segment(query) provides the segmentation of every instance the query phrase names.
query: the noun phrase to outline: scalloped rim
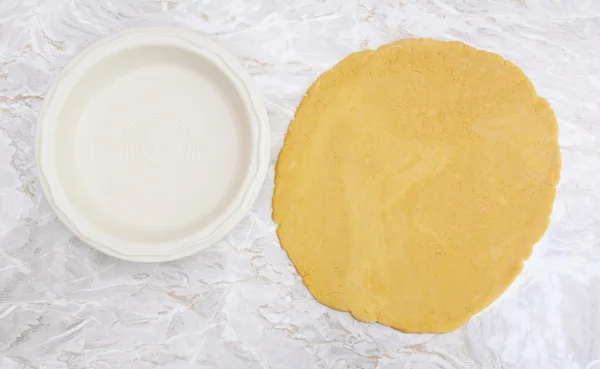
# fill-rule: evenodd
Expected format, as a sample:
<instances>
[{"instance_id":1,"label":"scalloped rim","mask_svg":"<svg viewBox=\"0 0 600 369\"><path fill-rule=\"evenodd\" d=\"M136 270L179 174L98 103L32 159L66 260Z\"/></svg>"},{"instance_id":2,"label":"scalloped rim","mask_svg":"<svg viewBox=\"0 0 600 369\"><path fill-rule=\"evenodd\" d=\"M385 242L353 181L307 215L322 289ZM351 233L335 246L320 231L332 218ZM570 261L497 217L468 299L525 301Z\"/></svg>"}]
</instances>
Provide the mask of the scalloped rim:
<instances>
[{"instance_id":1,"label":"scalloped rim","mask_svg":"<svg viewBox=\"0 0 600 369\"><path fill-rule=\"evenodd\" d=\"M36 130L36 161L38 176L45 196L61 221L76 235L87 244L106 254L125 260L144 262L153 262L173 260L188 256L208 247L226 236L241 220L249 210L256 198L266 175L269 159L269 122L261 95L256 88L249 74L233 56L216 44L194 32L171 28L156 27L158 28L135 28L117 33L94 43L78 55L66 66L53 83L45 99L39 114ZM55 163L44 158L53 158L53 140L48 144L48 136L52 137L52 130L56 124L55 120L48 118L49 112L59 109L62 105L56 105L57 92L71 72L94 53L107 48L122 40L154 38L158 36L186 42L201 57L206 57L224 72L244 100L248 114L253 113L249 127L256 132L251 148L254 158L239 190L226 210L207 226L181 239L163 243L152 253L131 252L131 249L139 248L144 244L117 239L102 232L92 224L69 202L55 170Z\"/></svg>"}]
</instances>

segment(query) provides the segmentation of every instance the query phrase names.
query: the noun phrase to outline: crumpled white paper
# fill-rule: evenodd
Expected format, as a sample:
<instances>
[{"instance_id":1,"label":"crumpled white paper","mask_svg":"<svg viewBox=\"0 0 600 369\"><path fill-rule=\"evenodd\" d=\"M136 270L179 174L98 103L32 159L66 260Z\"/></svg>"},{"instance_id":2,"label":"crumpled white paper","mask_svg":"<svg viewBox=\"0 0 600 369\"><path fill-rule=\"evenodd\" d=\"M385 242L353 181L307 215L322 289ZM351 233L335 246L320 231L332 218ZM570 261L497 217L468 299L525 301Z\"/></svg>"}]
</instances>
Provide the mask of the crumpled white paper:
<instances>
[{"instance_id":1,"label":"crumpled white paper","mask_svg":"<svg viewBox=\"0 0 600 369\"><path fill-rule=\"evenodd\" d=\"M386 368L521 368L600 369L600 110L600 2L593 0L514 0L492 1L460 0L320 0L171 1L135 0L112 2L89 0L6 0L0 2L0 368ZM404 37L426 37L460 41L499 54L520 66L554 109L559 122L563 169L551 225L517 280L501 298L458 331L443 335L408 335L377 324L366 324L319 304L310 296L277 240L270 214L275 161L289 122L303 94L315 78L351 52L380 45ZM52 79L77 52L101 37L131 26L175 26L198 30L232 52L249 71L264 94L272 129L272 164L266 181L253 210L227 239L199 254L179 261L161 264L137 264L106 257L78 241L56 218L45 202L35 175L33 141L37 111Z\"/></svg>"}]
</instances>

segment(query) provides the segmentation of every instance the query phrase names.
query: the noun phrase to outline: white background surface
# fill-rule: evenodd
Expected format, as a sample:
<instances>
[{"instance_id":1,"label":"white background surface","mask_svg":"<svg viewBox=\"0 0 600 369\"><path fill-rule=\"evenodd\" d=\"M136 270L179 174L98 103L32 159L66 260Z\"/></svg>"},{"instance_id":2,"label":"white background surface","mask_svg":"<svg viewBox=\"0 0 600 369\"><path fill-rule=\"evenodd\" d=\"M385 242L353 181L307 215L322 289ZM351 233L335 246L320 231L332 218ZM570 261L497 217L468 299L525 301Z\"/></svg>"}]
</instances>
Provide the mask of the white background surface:
<instances>
[{"instance_id":1,"label":"white background surface","mask_svg":"<svg viewBox=\"0 0 600 369\"><path fill-rule=\"evenodd\" d=\"M600 0L409 0L379 1L375 0L285 1L280 0L192 1L0 0L0 368L377 368L381 369L488 368L523 368L600 369L600 151L597 139L600 134ZM444 335L407 335L376 324L365 324L320 305L311 297L278 243L270 217L274 162L297 104L314 78L351 52L406 37L427 37L462 41L479 48L496 52L518 64L532 80L540 95L548 99L559 120L563 170L550 228L515 283L499 300L458 331ZM264 94L271 122L272 162L266 182L252 212L228 238L194 257L163 264L134 264L104 256L75 239L54 216L43 199L34 169L33 139L37 111L52 79L77 52L97 39L123 28L165 24L198 30L232 52L249 71Z\"/></svg>"}]
</instances>

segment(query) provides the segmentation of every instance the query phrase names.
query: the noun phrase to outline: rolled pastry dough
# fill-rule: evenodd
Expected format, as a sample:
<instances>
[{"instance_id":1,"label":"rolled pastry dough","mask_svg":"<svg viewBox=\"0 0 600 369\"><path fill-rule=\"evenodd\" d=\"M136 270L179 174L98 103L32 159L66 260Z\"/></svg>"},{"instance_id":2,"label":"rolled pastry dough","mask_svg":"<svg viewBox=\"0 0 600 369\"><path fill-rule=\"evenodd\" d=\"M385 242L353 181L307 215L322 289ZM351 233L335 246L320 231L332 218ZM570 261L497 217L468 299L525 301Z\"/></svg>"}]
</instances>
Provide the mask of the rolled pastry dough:
<instances>
[{"instance_id":1,"label":"rolled pastry dough","mask_svg":"<svg viewBox=\"0 0 600 369\"><path fill-rule=\"evenodd\" d=\"M511 284L547 227L561 168L556 119L548 103L537 95L530 81L514 64L493 53L481 51L458 42L442 42L426 39L402 40L373 51L353 53L323 75L308 90L291 123L277 163L273 207L280 241L311 293L320 302L335 309L349 312L361 321L381 323L406 332L445 332L454 330L491 303Z\"/></svg>"}]
</instances>

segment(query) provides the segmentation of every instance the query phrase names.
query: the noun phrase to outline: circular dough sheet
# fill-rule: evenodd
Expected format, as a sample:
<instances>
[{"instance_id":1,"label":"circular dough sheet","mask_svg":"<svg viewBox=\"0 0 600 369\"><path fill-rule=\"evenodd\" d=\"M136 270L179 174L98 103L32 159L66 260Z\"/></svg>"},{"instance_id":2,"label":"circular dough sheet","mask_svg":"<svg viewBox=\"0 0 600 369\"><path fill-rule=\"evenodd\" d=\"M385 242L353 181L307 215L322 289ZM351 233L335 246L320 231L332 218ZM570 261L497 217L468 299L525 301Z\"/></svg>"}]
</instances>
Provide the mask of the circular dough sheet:
<instances>
[{"instance_id":1,"label":"circular dough sheet","mask_svg":"<svg viewBox=\"0 0 600 369\"><path fill-rule=\"evenodd\" d=\"M279 224L278 237L308 288L318 301L332 308L351 312L357 319L369 322L376 321L405 332L445 332L454 330L491 303L511 284L547 227L561 168L556 119L548 103L537 95L530 81L515 65L497 55L454 42L415 39L400 41L375 50L352 54L320 77L307 92L291 123L276 168L273 219Z\"/></svg>"}]
</instances>

